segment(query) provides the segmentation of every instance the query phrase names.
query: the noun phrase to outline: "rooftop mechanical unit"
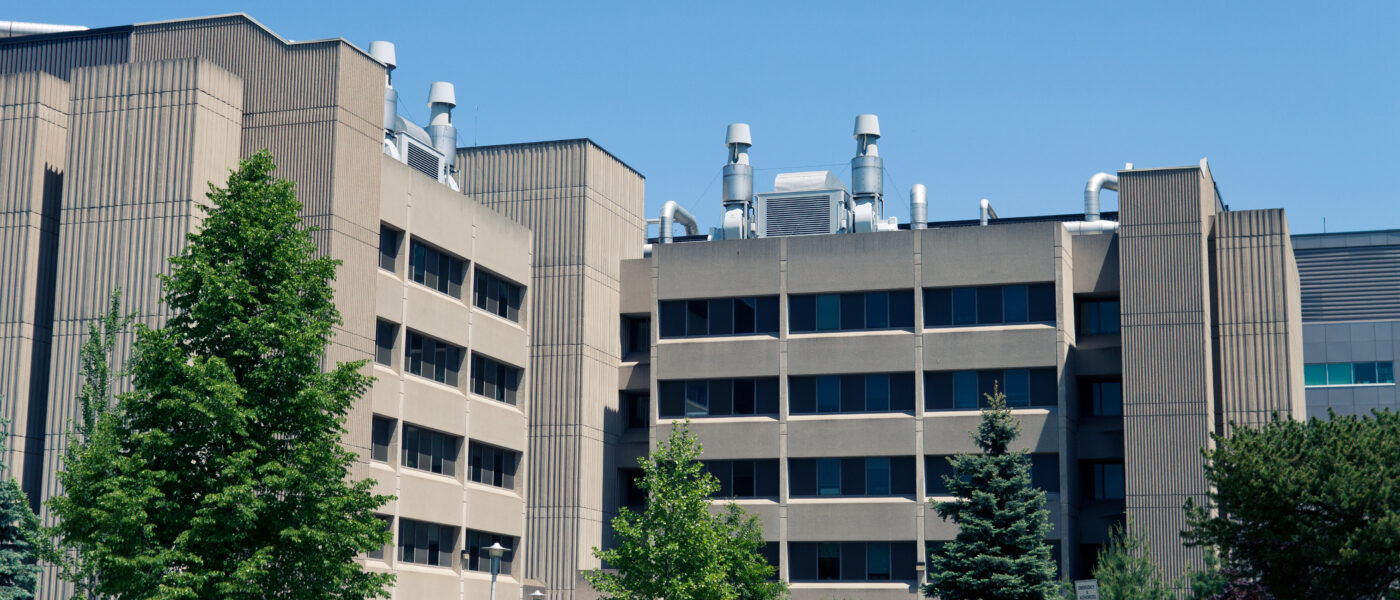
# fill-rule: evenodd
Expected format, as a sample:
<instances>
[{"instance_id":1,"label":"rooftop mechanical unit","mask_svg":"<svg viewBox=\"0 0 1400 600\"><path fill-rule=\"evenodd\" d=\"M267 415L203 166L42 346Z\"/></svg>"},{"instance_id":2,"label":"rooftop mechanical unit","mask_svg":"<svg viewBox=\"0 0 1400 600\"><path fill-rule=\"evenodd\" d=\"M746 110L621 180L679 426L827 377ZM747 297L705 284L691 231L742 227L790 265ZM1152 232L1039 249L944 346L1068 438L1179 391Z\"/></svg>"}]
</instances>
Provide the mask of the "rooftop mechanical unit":
<instances>
[{"instance_id":1,"label":"rooftop mechanical unit","mask_svg":"<svg viewBox=\"0 0 1400 600\"><path fill-rule=\"evenodd\" d=\"M778 174L775 180L774 191L755 195L755 211L758 237L767 237L843 233L849 231L851 219L851 196L842 182L829 170Z\"/></svg>"}]
</instances>

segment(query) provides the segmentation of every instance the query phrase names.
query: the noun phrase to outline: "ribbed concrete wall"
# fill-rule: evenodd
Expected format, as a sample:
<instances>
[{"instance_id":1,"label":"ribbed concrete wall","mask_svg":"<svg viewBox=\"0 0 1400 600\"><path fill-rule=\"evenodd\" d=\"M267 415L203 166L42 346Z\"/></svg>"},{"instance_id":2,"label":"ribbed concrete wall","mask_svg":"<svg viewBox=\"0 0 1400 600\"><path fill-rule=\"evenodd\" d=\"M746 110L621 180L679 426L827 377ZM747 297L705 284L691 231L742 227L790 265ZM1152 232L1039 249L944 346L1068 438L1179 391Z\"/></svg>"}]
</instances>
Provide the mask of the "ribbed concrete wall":
<instances>
[{"instance_id":1,"label":"ribbed concrete wall","mask_svg":"<svg viewBox=\"0 0 1400 600\"><path fill-rule=\"evenodd\" d=\"M1216 370L1216 426L1221 433L1228 434L1232 423L1242 426L1266 424L1274 413L1302 419L1304 413L1302 326L1297 269L1283 209L1224 212L1216 216L1212 244L1213 298Z\"/></svg>"},{"instance_id":2,"label":"ribbed concrete wall","mask_svg":"<svg viewBox=\"0 0 1400 600\"><path fill-rule=\"evenodd\" d=\"M1400 231L1384 231L1302 235L1293 237L1292 241L1301 281L1303 319L1309 322L1361 320L1400 319Z\"/></svg>"},{"instance_id":3,"label":"ribbed concrete wall","mask_svg":"<svg viewBox=\"0 0 1400 600\"><path fill-rule=\"evenodd\" d=\"M53 297L60 204L65 166L69 102L69 84L45 72L0 76L0 159L0 248L7 259L0 269L0 417L10 421L4 441L8 449L0 458L0 477L13 477L25 483L25 489L33 493L42 479L43 446L53 314Z\"/></svg>"},{"instance_id":4,"label":"ribbed concrete wall","mask_svg":"<svg viewBox=\"0 0 1400 600\"><path fill-rule=\"evenodd\" d=\"M59 492L56 479L71 420L76 417L80 347L86 335L87 323L105 309L110 291L119 286L123 291L123 310L136 312L140 323L158 327L168 316L156 274L168 272L168 258L184 247L186 234L196 228L200 217L195 205L205 202L208 181L222 181L237 163L242 84L237 76L198 58L169 61L89 67L72 70L71 121L67 143L69 152L60 217L57 294L55 300L50 401L47 411L43 497ZM119 340L116 361L121 364L129 355L131 334ZM61 586L44 585L46 597L60 598Z\"/></svg>"},{"instance_id":5,"label":"ribbed concrete wall","mask_svg":"<svg viewBox=\"0 0 1400 600\"><path fill-rule=\"evenodd\" d=\"M464 192L529 228L534 232L530 380L532 392L528 468L526 577L544 581L552 597L574 599L578 570L598 567L590 548L603 544L603 462L613 433L605 430L605 417L617 407L620 260L640 256L644 233L644 182L641 176L588 140L459 149L457 159Z\"/></svg>"},{"instance_id":6,"label":"ribbed concrete wall","mask_svg":"<svg viewBox=\"0 0 1400 600\"><path fill-rule=\"evenodd\" d=\"M1207 238L1215 206L1214 185L1204 166L1120 172L1119 263L1120 267L1126 496L1126 509L1169 579L1179 576L1188 563L1200 565L1200 551L1183 548L1179 532L1185 527L1182 506L1187 497L1202 501L1206 490L1199 450L1207 445L1214 426L1212 404L1214 393Z\"/></svg>"},{"instance_id":7,"label":"ribbed concrete wall","mask_svg":"<svg viewBox=\"0 0 1400 600\"><path fill-rule=\"evenodd\" d=\"M129 60L131 41L131 26L122 26L61 34L0 39L0 73L17 73L31 71L42 71L66 80L71 70L80 67L122 63Z\"/></svg>"},{"instance_id":8,"label":"ribbed concrete wall","mask_svg":"<svg viewBox=\"0 0 1400 600\"><path fill-rule=\"evenodd\" d=\"M289 43L245 15L196 19L139 25L133 30L132 61L146 61L198 55L242 78L243 112L241 119L240 154L245 157L262 148L270 149L278 165L276 176L294 181L306 224L321 229L315 235L319 249L342 261L334 284L335 300L343 320L328 352L328 362L360 360L371 357L374 325L374 301L365 291L374 289L378 241L383 67L344 39ZM370 411L364 401L351 410L346 445L367 454L370 438ZM359 464L353 476L366 477L365 464Z\"/></svg>"}]
</instances>

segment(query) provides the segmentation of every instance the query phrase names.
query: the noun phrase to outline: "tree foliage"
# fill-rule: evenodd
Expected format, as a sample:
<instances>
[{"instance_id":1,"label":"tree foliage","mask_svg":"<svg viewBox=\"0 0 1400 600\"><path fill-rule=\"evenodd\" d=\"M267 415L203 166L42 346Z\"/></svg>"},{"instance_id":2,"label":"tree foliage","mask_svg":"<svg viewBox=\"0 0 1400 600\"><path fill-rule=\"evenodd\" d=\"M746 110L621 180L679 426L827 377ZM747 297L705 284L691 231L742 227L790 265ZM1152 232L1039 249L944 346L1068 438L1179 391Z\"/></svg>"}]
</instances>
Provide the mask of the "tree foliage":
<instances>
[{"instance_id":1,"label":"tree foliage","mask_svg":"<svg viewBox=\"0 0 1400 600\"><path fill-rule=\"evenodd\" d=\"M339 322L330 287L338 261L316 256L310 232L302 228L292 183L272 178L272 156L263 150L242 162L223 188L211 186L205 219L163 281L165 302L174 314L163 329L138 328L133 355L127 366L134 391L119 395L115 410L96 415L87 438L58 475L66 493L50 500L59 546L77 548L96 579L96 593L125 599L242 598L320 599L383 596L391 575L366 572L353 561L359 553L385 545L389 534L371 512L389 498L372 494L370 482L347 480L354 455L339 444L348 410L369 385L360 363L338 364L328 372L320 371L333 326Z\"/></svg>"},{"instance_id":2,"label":"tree foliage","mask_svg":"<svg viewBox=\"0 0 1400 600\"><path fill-rule=\"evenodd\" d=\"M960 526L956 538L931 556L929 565L930 581L923 589L925 595L946 600L1036 600L1057 596L1056 567L1045 539L1050 530L1044 492L1031 486L1030 459L1026 452L1009 450L1010 443L1020 434L1020 423L1006 406L1003 393L988 396L990 405L982 414L982 421L971 436L984 453L949 457L955 474L944 479L955 500L931 503L939 516Z\"/></svg>"},{"instance_id":3,"label":"tree foliage","mask_svg":"<svg viewBox=\"0 0 1400 600\"><path fill-rule=\"evenodd\" d=\"M1125 525L1116 525L1110 531L1108 542L1099 556L1093 571L1093 576L1098 582L1100 599L1105 600L1173 600L1176 596L1175 591L1162 580L1159 569L1152 558L1144 537L1133 530L1131 522Z\"/></svg>"},{"instance_id":4,"label":"tree foliage","mask_svg":"<svg viewBox=\"0 0 1400 600\"><path fill-rule=\"evenodd\" d=\"M37 555L34 543L40 521L31 508L28 499L17 482L11 477L0 481L0 600L27 600L35 596L40 568L37 564ZM0 430L5 430L9 423L6 419L0 419ZM4 440L0 437L0 455L6 451ZM1 464L0 471L5 470Z\"/></svg>"},{"instance_id":5,"label":"tree foliage","mask_svg":"<svg viewBox=\"0 0 1400 600\"><path fill-rule=\"evenodd\" d=\"M762 600L786 597L786 583L768 580L777 572L759 552L764 545L760 521L731 502L719 515L711 513L711 495L721 487L698 460L703 450L686 423L675 427L668 440L660 442L654 452L639 460L643 473L637 484L647 495L645 510L637 514L624 507L612 521L615 545L610 550L593 549L595 555L616 571L598 570L585 574L590 584L607 599L626 600Z\"/></svg>"},{"instance_id":6,"label":"tree foliage","mask_svg":"<svg viewBox=\"0 0 1400 600\"><path fill-rule=\"evenodd\" d=\"M1211 486L1205 506L1187 502L1188 530L1183 533L1188 544L1219 547L1225 565L1245 581L1255 581L1279 600L1314 598L1355 599L1400 598L1400 413L1385 411L1366 416L1348 416L1302 422L1277 417L1261 428L1235 428L1229 437L1213 437L1215 448L1203 450L1207 463L1205 474Z\"/></svg>"}]
</instances>

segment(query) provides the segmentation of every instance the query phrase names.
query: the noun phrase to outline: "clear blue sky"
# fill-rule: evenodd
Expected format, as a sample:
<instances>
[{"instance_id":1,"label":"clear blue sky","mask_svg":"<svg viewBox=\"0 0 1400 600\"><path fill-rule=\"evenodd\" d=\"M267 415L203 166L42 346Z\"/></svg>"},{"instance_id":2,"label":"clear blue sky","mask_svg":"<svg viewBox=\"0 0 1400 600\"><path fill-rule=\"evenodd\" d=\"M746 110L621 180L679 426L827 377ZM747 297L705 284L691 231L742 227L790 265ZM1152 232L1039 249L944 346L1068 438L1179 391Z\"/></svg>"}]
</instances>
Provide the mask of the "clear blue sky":
<instances>
[{"instance_id":1,"label":"clear blue sky","mask_svg":"<svg viewBox=\"0 0 1400 600\"><path fill-rule=\"evenodd\" d=\"M1285 207L1295 233L1348 230L1400 228L1400 192L1395 184L1400 151L1400 2L816 2L781 4L765 2L333 2L161 2L13 2L0 18L99 26L244 11L289 39L344 37L366 49L371 40L386 39L398 44L397 84L410 116L423 122L428 82L441 79L456 83L462 145L589 137L647 176L648 217L670 198L690 207L707 227L718 220L724 125L738 120L752 125L758 192L770 189L776 172L822 165L849 183L852 117L868 111L881 117L889 212L907 221L907 188L917 182L929 186L931 220L973 218L978 198L988 197L1003 216L1079 212L1087 176L1132 162L1140 167L1186 165L1208 156L1226 202L1234 209ZM1116 198L1106 193L1106 210L1116 209Z\"/></svg>"}]
</instances>

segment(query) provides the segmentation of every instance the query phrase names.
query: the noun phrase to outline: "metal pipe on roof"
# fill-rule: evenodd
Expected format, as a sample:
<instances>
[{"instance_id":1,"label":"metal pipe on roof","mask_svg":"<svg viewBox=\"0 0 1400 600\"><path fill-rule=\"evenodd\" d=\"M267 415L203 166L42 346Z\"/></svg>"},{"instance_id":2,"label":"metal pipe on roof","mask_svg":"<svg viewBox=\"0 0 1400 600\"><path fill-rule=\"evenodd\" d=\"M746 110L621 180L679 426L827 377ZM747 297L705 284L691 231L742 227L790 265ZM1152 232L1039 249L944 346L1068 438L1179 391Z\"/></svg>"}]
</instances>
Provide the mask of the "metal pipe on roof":
<instances>
[{"instance_id":1,"label":"metal pipe on roof","mask_svg":"<svg viewBox=\"0 0 1400 600\"><path fill-rule=\"evenodd\" d=\"M923 229L927 228L927 208L926 187L922 184L914 184L910 190L910 207L911 229Z\"/></svg>"},{"instance_id":2,"label":"metal pipe on roof","mask_svg":"<svg viewBox=\"0 0 1400 600\"><path fill-rule=\"evenodd\" d=\"M373 41L370 45L370 53L372 57L385 65L385 96L383 113L383 128L387 131L394 131L397 114L398 93L392 86L392 73L396 66L396 55L394 43L384 41Z\"/></svg>"},{"instance_id":3,"label":"metal pipe on roof","mask_svg":"<svg viewBox=\"0 0 1400 600\"><path fill-rule=\"evenodd\" d=\"M725 143L728 150L728 162L723 168L722 201L724 212L722 227L723 239L741 239L749 237L749 214L753 196L753 168L749 161L749 149L752 145L749 125L742 123L733 123L728 126Z\"/></svg>"},{"instance_id":4,"label":"metal pipe on roof","mask_svg":"<svg viewBox=\"0 0 1400 600\"><path fill-rule=\"evenodd\" d=\"M993 209L989 200L985 198L980 200L980 217L979 221L981 226L987 226L992 218L993 219L999 218L995 210Z\"/></svg>"},{"instance_id":5,"label":"metal pipe on roof","mask_svg":"<svg viewBox=\"0 0 1400 600\"><path fill-rule=\"evenodd\" d=\"M1085 217L1085 222L1094 222L1100 220L1100 192L1103 188L1117 192L1119 180L1117 175L1104 172L1093 174L1086 184L1084 193Z\"/></svg>"},{"instance_id":6,"label":"metal pipe on roof","mask_svg":"<svg viewBox=\"0 0 1400 600\"><path fill-rule=\"evenodd\" d=\"M685 227L686 235L690 236L699 235L698 224L693 214L674 201L668 201L661 207L659 241L664 244L673 243L673 235L672 230L675 223L680 223Z\"/></svg>"},{"instance_id":7,"label":"metal pipe on roof","mask_svg":"<svg viewBox=\"0 0 1400 600\"><path fill-rule=\"evenodd\" d=\"M427 130L434 148L444 156L450 162L456 153L456 129L452 121L451 112L456 103L455 98L455 90L453 84L439 81L431 83L429 95L430 119Z\"/></svg>"},{"instance_id":8,"label":"metal pipe on roof","mask_svg":"<svg viewBox=\"0 0 1400 600\"><path fill-rule=\"evenodd\" d=\"M30 35L88 30L88 27L71 25L36 23L13 21L0 21L0 38Z\"/></svg>"}]
</instances>

